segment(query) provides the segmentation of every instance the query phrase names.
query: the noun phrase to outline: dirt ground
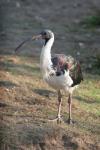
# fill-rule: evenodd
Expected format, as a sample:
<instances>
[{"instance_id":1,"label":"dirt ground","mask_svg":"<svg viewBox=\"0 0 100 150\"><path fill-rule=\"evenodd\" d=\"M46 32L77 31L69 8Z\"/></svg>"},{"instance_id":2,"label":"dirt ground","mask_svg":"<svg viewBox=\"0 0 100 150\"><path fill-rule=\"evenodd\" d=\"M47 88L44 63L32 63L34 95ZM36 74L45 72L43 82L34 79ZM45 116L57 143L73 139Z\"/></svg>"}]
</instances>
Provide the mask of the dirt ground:
<instances>
[{"instance_id":1,"label":"dirt ground","mask_svg":"<svg viewBox=\"0 0 100 150\"><path fill-rule=\"evenodd\" d=\"M94 67L97 55L100 55L100 43L99 39L100 33L100 26L93 28L88 28L83 24L81 23L85 17L94 15L99 12L100 2L99 0L69 0L54 0L28 0L14 0L1 0L0 3L0 43L0 150L99 150L100 148L100 84L100 73L99 69ZM55 33L55 41L52 52L70 54L80 60L84 76L84 80L79 89L75 91L73 97L72 114L76 124L70 125L67 124L68 112L67 96L63 92L62 114L64 122L60 125L47 121L50 119L56 117L57 109L57 96L56 92L43 82L40 71L39 64L39 59L40 51L43 41L30 42L22 47L20 52L16 55L14 52L15 47L21 42L34 34L38 33L45 28L50 29Z\"/></svg>"}]
</instances>

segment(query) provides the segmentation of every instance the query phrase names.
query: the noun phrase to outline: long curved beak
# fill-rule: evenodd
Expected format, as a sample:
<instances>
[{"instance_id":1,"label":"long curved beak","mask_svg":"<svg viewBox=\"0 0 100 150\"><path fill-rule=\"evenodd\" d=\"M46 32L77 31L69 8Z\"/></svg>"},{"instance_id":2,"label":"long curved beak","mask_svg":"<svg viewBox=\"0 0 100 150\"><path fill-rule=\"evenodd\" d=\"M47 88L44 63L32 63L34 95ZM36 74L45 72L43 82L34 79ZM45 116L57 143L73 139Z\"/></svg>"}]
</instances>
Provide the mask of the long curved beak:
<instances>
[{"instance_id":1,"label":"long curved beak","mask_svg":"<svg viewBox=\"0 0 100 150\"><path fill-rule=\"evenodd\" d=\"M36 40L42 38L42 35L40 34L32 37L32 40Z\"/></svg>"},{"instance_id":2,"label":"long curved beak","mask_svg":"<svg viewBox=\"0 0 100 150\"><path fill-rule=\"evenodd\" d=\"M15 48L15 52L17 52L21 46L22 47L26 42L33 40L36 40L42 38L41 34L34 36L31 38L29 38L25 40L21 43Z\"/></svg>"}]
</instances>

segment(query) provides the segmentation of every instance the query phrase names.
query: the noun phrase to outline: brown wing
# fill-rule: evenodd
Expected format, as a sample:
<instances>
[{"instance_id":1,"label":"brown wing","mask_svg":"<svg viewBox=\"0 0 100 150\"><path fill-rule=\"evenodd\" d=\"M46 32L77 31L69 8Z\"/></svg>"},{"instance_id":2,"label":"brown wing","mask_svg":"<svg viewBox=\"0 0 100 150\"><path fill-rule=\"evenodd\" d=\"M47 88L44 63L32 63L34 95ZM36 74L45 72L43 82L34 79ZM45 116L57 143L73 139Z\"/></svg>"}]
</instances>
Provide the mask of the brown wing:
<instances>
[{"instance_id":1,"label":"brown wing","mask_svg":"<svg viewBox=\"0 0 100 150\"><path fill-rule=\"evenodd\" d=\"M72 86L74 86L80 83L83 79L83 77L81 69L79 62L74 59L73 57L64 55L62 54L57 54L53 57L52 58L53 68L55 71L57 76L59 76L65 73L65 70L69 70L71 78L72 78L73 82Z\"/></svg>"}]
</instances>

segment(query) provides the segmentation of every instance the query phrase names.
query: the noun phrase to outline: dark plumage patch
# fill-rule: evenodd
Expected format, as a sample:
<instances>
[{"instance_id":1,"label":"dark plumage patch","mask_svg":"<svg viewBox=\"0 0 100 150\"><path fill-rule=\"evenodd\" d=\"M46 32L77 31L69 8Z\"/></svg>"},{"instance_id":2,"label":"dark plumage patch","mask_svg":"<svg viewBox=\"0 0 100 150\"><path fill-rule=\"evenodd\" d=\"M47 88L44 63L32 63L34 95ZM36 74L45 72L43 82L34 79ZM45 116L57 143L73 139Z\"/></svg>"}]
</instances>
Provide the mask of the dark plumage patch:
<instances>
[{"instance_id":1,"label":"dark plumage patch","mask_svg":"<svg viewBox=\"0 0 100 150\"><path fill-rule=\"evenodd\" d=\"M83 79L83 77L80 64L78 63L80 62L76 62L75 68L74 68L72 77L73 81L72 87L76 85L80 84L80 83Z\"/></svg>"},{"instance_id":2,"label":"dark plumage patch","mask_svg":"<svg viewBox=\"0 0 100 150\"><path fill-rule=\"evenodd\" d=\"M67 66L64 66L63 63L63 59L60 58L56 56L57 57L52 58L53 66L54 71L55 69L56 75L57 76L59 76L65 73L65 70L67 70Z\"/></svg>"},{"instance_id":3,"label":"dark plumage patch","mask_svg":"<svg viewBox=\"0 0 100 150\"><path fill-rule=\"evenodd\" d=\"M45 46L49 40L49 38L45 38Z\"/></svg>"},{"instance_id":4,"label":"dark plumage patch","mask_svg":"<svg viewBox=\"0 0 100 150\"><path fill-rule=\"evenodd\" d=\"M56 76L59 76L65 73L65 71L63 70L58 71L56 72Z\"/></svg>"},{"instance_id":5,"label":"dark plumage patch","mask_svg":"<svg viewBox=\"0 0 100 150\"><path fill-rule=\"evenodd\" d=\"M53 68L55 70L56 74L56 76L59 76L65 73L65 69L66 71L69 70L70 77L72 78L73 82L72 86L71 84L72 87L76 85L80 84L80 83L83 79L83 77L81 69L79 62L74 59L74 58L70 56L66 56L62 54L58 54L56 55L52 58Z\"/></svg>"}]
</instances>

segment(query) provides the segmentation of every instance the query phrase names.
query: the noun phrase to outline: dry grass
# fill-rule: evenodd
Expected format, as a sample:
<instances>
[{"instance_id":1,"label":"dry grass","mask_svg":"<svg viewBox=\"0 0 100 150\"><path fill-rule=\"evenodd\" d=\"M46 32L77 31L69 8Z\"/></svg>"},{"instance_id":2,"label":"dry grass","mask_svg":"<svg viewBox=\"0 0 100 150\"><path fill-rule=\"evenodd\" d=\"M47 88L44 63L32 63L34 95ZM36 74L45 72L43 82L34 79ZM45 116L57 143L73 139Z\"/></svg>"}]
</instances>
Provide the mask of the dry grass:
<instances>
[{"instance_id":1,"label":"dry grass","mask_svg":"<svg viewBox=\"0 0 100 150\"><path fill-rule=\"evenodd\" d=\"M99 92L100 86L100 77L96 75L92 75L86 74L85 77L85 81L81 84L81 88L80 88L74 93L73 100L72 111L73 109L73 117L76 122L74 125L69 126L66 122L68 115L67 102L67 98L63 92L62 114L64 121L60 126L55 123L51 123L47 120L56 116L57 110L57 99L56 92L54 91L44 83L41 77L39 67L39 63L38 58L20 56L6 55L2 55L0 58L0 65L1 69L0 74L0 123L1 121L0 128L0 144L1 150L50 150L66 150L64 149L73 150L99 150L100 148L99 142L100 138L100 96Z\"/></svg>"}]
</instances>

